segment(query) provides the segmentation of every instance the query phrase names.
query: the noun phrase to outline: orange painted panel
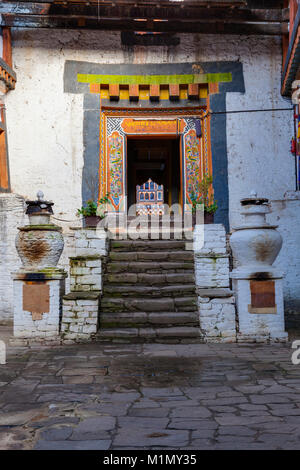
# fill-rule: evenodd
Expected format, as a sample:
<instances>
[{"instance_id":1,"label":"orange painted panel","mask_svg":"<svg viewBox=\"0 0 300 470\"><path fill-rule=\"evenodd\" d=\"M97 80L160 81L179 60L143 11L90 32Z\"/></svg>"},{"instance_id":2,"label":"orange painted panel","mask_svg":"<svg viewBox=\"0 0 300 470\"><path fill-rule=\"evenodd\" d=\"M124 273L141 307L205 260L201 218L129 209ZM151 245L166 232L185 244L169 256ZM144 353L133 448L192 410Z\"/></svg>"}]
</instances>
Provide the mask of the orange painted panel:
<instances>
[{"instance_id":1,"label":"orange painted panel","mask_svg":"<svg viewBox=\"0 0 300 470\"><path fill-rule=\"evenodd\" d=\"M150 85L150 99L154 100L158 100L160 97L160 85Z\"/></svg>"},{"instance_id":2,"label":"orange painted panel","mask_svg":"<svg viewBox=\"0 0 300 470\"><path fill-rule=\"evenodd\" d=\"M179 85L177 84L171 84L170 86L169 84L169 89L170 99L179 99Z\"/></svg>"},{"instance_id":3,"label":"orange painted panel","mask_svg":"<svg viewBox=\"0 0 300 470\"><path fill-rule=\"evenodd\" d=\"M199 96L199 85L197 84L189 84L188 87L188 95L189 99L197 99Z\"/></svg>"},{"instance_id":4,"label":"orange painted panel","mask_svg":"<svg viewBox=\"0 0 300 470\"><path fill-rule=\"evenodd\" d=\"M4 131L0 132L0 188L3 189L9 189L8 171L7 162L6 146L5 133Z\"/></svg>"},{"instance_id":5,"label":"orange painted panel","mask_svg":"<svg viewBox=\"0 0 300 470\"><path fill-rule=\"evenodd\" d=\"M219 92L219 83L209 83L209 94L218 94Z\"/></svg>"},{"instance_id":6,"label":"orange painted panel","mask_svg":"<svg viewBox=\"0 0 300 470\"><path fill-rule=\"evenodd\" d=\"M139 97L139 85L137 84L132 84L134 85L129 85L129 99L133 101L138 101Z\"/></svg>"},{"instance_id":7,"label":"orange painted panel","mask_svg":"<svg viewBox=\"0 0 300 470\"><path fill-rule=\"evenodd\" d=\"M90 93L100 93L100 84L92 83L90 85Z\"/></svg>"},{"instance_id":8,"label":"orange painted panel","mask_svg":"<svg viewBox=\"0 0 300 470\"><path fill-rule=\"evenodd\" d=\"M119 85L117 84L110 84L109 87L109 91L110 99L118 99L119 97Z\"/></svg>"},{"instance_id":9,"label":"orange painted panel","mask_svg":"<svg viewBox=\"0 0 300 470\"><path fill-rule=\"evenodd\" d=\"M156 120L150 119L139 119L125 118L122 123L121 126L125 133L128 134L174 134L181 133L185 130L186 125L185 121L181 119L175 120L177 119L160 119Z\"/></svg>"}]
</instances>

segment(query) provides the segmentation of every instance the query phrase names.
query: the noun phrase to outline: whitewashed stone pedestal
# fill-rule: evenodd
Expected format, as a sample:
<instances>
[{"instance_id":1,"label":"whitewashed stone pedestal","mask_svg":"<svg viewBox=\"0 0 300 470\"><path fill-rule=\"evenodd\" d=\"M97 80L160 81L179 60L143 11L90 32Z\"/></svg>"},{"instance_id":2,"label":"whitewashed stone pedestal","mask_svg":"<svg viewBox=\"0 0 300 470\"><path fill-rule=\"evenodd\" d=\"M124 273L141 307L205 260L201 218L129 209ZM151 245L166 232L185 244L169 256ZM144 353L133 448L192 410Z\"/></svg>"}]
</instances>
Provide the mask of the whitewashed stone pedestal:
<instances>
[{"instance_id":1,"label":"whitewashed stone pedestal","mask_svg":"<svg viewBox=\"0 0 300 470\"><path fill-rule=\"evenodd\" d=\"M63 270L56 267L62 252L64 244L61 228L51 223L50 219L52 212L52 202L43 200L43 193L39 192L37 201L26 201L27 207L26 212L29 218L29 225L20 228L16 238L16 247L23 265L21 269L13 274L14 312L14 337L11 342L21 344L35 342L59 342L61 311L61 299L65 289L65 280L67 273Z\"/></svg>"},{"instance_id":2,"label":"whitewashed stone pedestal","mask_svg":"<svg viewBox=\"0 0 300 470\"><path fill-rule=\"evenodd\" d=\"M63 270L57 269L47 270L44 269L40 271L31 271L21 270L13 274L14 302L14 324L13 328L14 340L11 341L15 344L19 342L14 339L20 339L19 344L31 344L34 342L55 344L60 341L60 324L62 309L61 299L65 289L65 279L67 275Z\"/></svg>"},{"instance_id":3,"label":"whitewashed stone pedestal","mask_svg":"<svg viewBox=\"0 0 300 470\"><path fill-rule=\"evenodd\" d=\"M284 318L284 310L282 273L272 266L282 246L282 237L276 230L277 226L272 226L266 223L266 216L270 211L268 199L258 198L253 192L251 197L241 201L243 209L241 213L246 217L244 224L236 228L230 239L233 255L237 266L231 273L232 282L237 301L238 323L237 341L242 342L286 341L289 337L285 331Z\"/></svg>"},{"instance_id":4,"label":"whitewashed stone pedestal","mask_svg":"<svg viewBox=\"0 0 300 470\"><path fill-rule=\"evenodd\" d=\"M93 340L98 330L99 314L99 305L102 289L102 262L108 252L108 244L107 233L102 229L84 227L86 228L73 228L74 232L74 251L76 256L70 258L70 288L71 292L63 297L63 310L61 332L62 338L64 343L69 344L76 342L88 342Z\"/></svg>"},{"instance_id":5,"label":"whitewashed stone pedestal","mask_svg":"<svg viewBox=\"0 0 300 470\"><path fill-rule=\"evenodd\" d=\"M194 232L195 279L198 298L198 302L200 326L204 341L209 342L236 342L236 334L235 299L230 289L229 268L229 256L226 245L226 235L224 226L220 224L209 224L207 225L196 225Z\"/></svg>"}]
</instances>

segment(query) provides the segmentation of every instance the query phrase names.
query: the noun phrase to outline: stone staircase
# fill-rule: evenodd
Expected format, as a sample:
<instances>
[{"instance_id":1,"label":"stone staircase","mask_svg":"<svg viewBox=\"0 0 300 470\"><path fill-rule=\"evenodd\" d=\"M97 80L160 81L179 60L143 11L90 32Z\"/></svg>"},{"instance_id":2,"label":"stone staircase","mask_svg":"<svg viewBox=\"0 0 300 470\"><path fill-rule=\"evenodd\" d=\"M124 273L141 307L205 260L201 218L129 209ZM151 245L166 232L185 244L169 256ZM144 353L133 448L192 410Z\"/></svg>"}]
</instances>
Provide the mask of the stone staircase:
<instances>
[{"instance_id":1,"label":"stone staircase","mask_svg":"<svg viewBox=\"0 0 300 470\"><path fill-rule=\"evenodd\" d=\"M194 252L185 250L185 240L121 240L111 242L111 250L106 264L104 277L103 292L100 315L100 329L97 335L97 341L118 342L130 342L191 343L200 341L199 317L197 307L197 297L195 291L194 268Z\"/></svg>"}]
</instances>

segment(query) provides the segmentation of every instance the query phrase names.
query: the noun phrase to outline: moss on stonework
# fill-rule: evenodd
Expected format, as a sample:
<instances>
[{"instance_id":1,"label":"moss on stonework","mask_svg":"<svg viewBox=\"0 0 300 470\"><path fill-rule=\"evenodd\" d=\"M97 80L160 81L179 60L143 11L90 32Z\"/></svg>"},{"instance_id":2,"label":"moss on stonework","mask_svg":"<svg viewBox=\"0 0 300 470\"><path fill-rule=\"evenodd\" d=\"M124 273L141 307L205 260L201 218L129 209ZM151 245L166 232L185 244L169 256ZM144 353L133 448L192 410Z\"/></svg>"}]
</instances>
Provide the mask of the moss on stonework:
<instances>
[{"instance_id":1,"label":"moss on stonework","mask_svg":"<svg viewBox=\"0 0 300 470\"><path fill-rule=\"evenodd\" d=\"M68 258L72 261L83 261L98 260L102 258L102 255L82 255L80 256L70 257Z\"/></svg>"},{"instance_id":2,"label":"moss on stonework","mask_svg":"<svg viewBox=\"0 0 300 470\"><path fill-rule=\"evenodd\" d=\"M62 228L56 225L50 224L41 224L39 225L28 225L23 227L19 227L19 230L24 231L45 230L48 231L54 230L52 231L61 231L62 229Z\"/></svg>"},{"instance_id":3,"label":"moss on stonework","mask_svg":"<svg viewBox=\"0 0 300 470\"><path fill-rule=\"evenodd\" d=\"M116 321L108 321L110 322L105 321L103 327L106 328L140 328L141 326L139 323L130 322L124 323L123 322L121 327L120 324L120 322ZM144 325L142 326L144 327L146 326Z\"/></svg>"},{"instance_id":4,"label":"moss on stonework","mask_svg":"<svg viewBox=\"0 0 300 470\"><path fill-rule=\"evenodd\" d=\"M51 274L64 273L64 270L59 268L53 267L47 267L39 269L38 268L38 272L39 272L47 274Z\"/></svg>"},{"instance_id":5,"label":"moss on stonework","mask_svg":"<svg viewBox=\"0 0 300 470\"><path fill-rule=\"evenodd\" d=\"M99 291L79 291L75 292L70 292L70 293L63 296L63 299L68 300L97 300L100 296L101 292Z\"/></svg>"}]
</instances>

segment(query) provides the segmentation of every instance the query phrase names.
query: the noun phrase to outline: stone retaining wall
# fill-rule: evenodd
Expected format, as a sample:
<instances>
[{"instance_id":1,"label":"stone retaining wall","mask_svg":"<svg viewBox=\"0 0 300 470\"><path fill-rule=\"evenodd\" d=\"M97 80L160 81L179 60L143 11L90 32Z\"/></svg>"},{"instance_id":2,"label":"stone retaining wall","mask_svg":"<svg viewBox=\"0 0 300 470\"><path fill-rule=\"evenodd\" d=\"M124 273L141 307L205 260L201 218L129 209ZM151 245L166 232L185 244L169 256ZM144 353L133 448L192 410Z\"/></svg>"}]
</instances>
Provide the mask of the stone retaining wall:
<instances>
[{"instance_id":1,"label":"stone retaining wall","mask_svg":"<svg viewBox=\"0 0 300 470\"><path fill-rule=\"evenodd\" d=\"M219 224L212 224L210 225L196 225L194 232L195 279L198 298L198 303L200 326L204 340L208 342L232 342L236 341L236 323L235 300L230 289L229 266L229 257L225 229L223 225Z\"/></svg>"},{"instance_id":2,"label":"stone retaining wall","mask_svg":"<svg viewBox=\"0 0 300 470\"><path fill-rule=\"evenodd\" d=\"M61 334L64 342L69 343L80 341L91 341L94 337L98 329L99 317L99 302L102 290L102 260L107 255L108 245L106 232L92 228L78 228L74 229L74 250L76 256L70 257L70 288L71 292L63 297L63 311L61 327Z\"/></svg>"}]
</instances>

